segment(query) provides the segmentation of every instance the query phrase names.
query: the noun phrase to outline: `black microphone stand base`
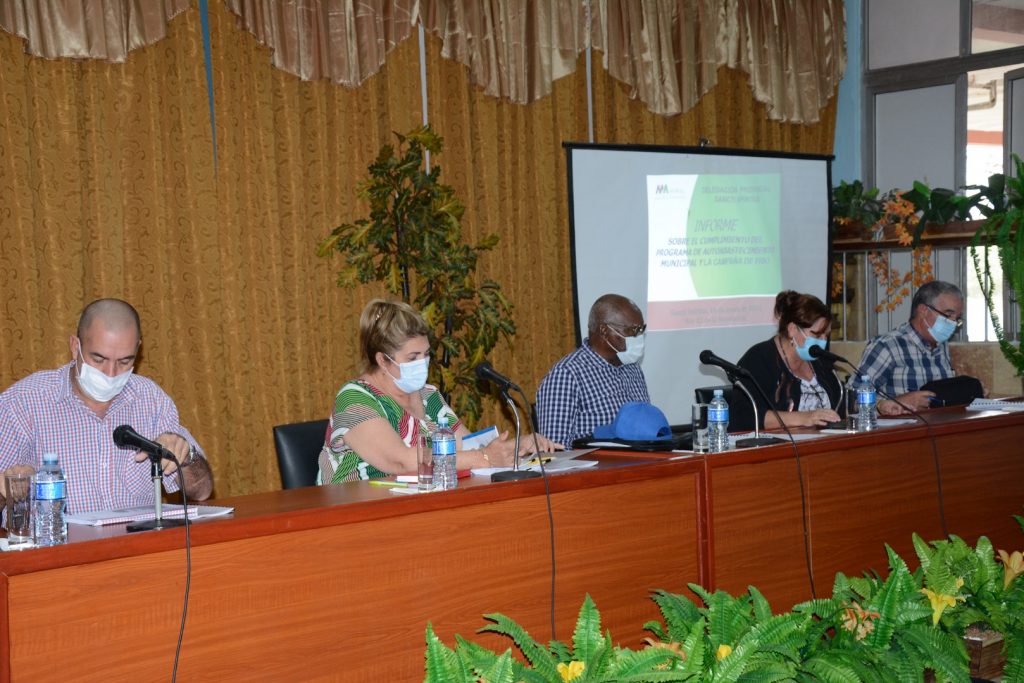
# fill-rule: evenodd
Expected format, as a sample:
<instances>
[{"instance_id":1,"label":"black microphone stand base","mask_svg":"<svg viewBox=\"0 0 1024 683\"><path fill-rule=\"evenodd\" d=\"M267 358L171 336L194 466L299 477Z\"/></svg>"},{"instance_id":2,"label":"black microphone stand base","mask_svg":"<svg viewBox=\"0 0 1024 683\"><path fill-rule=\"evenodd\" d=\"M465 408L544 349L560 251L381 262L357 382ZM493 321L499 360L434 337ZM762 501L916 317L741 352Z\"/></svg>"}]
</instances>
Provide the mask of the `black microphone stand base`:
<instances>
[{"instance_id":1,"label":"black microphone stand base","mask_svg":"<svg viewBox=\"0 0 1024 683\"><path fill-rule=\"evenodd\" d=\"M751 448L789 442L787 440L778 437L766 436L758 436L736 440L736 448Z\"/></svg>"},{"instance_id":2,"label":"black microphone stand base","mask_svg":"<svg viewBox=\"0 0 1024 683\"><path fill-rule=\"evenodd\" d=\"M140 531L155 530L184 526L186 521L183 519L165 519L157 520L156 519L147 521L134 523L127 525L126 530L130 532Z\"/></svg>"},{"instance_id":3,"label":"black microphone stand base","mask_svg":"<svg viewBox=\"0 0 1024 683\"><path fill-rule=\"evenodd\" d=\"M511 481L537 478L542 476L541 472L530 470L507 470L496 472L491 475L491 481L496 482Z\"/></svg>"}]
</instances>

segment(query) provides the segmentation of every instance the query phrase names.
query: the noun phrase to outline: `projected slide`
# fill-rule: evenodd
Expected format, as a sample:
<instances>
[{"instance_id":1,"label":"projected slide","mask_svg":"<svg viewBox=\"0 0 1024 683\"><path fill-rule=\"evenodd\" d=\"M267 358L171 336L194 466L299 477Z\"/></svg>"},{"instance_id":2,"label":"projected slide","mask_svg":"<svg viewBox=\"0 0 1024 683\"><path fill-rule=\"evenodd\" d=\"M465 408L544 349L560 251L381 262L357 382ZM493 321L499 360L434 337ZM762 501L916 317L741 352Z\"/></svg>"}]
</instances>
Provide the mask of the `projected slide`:
<instances>
[{"instance_id":1,"label":"projected slide","mask_svg":"<svg viewBox=\"0 0 1024 683\"><path fill-rule=\"evenodd\" d=\"M771 323L775 295L781 289L780 226L780 178L778 174L647 175L648 254L647 321L649 330L658 331L762 325Z\"/></svg>"}]
</instances>

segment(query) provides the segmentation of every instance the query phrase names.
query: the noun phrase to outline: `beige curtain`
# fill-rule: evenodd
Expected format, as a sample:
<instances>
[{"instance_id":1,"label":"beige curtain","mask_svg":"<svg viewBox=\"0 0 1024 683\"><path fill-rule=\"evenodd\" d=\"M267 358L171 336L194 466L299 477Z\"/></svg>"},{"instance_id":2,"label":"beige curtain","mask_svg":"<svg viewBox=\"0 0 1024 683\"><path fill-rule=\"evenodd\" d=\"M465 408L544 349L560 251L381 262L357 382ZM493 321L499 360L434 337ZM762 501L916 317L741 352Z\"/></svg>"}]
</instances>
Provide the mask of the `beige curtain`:
<instances>
[{"instance_id":1,"label":"beige curtain","mask_svg":"<svg viewBox=\"0 0 1024 683\"><path fill-rule=\"evenodd\" d=\"M533 102L550 94L553 82L574 72L579 54L585 49L587 40L586 3L561 0L536 0L529 2L510 0L423 0L422 23L427 30L441 39L441 56L464 65L469 69L471 82L481 87L485 94L523 104Z\"/></svg>"},{"instance_id":2,"label":"beige curtain","mask_svg":"<svg viewBox=\"0 0 1024 683\"><path fill-rule=\"evenodd\" d=\"M226 0L229 9L239 16L239 25L256 36L257 40L272 49L272 61L275 66L304 80L326 79L334 83L350 87L356 87L380 69L388 52L410 35L417 0L320 0Z\"/></svg>"},{"instance_id":3,"label":"beige curtain","mask_svg":"<svg viewBox=\"0 0 1024 683\"><path fill-rule=\"evenodd\" d=\"M3 0L0 4L0 28L25 40L25 51L29 54L50 59L63 58L80 58L99 59L119 63L125 61L129 51L155 43L166 36L168 21L188 8L191 0L95 0L91 2L78 2L43 0Z\"/></svg>"},{"instance_id":4,"label":"beige curtain","mask_svg":"<svg viewBox=\"0 0 1024 683\"><path fill-rule=\"evenodd\" d=\"M580 54L589 44L603 53L603 67L655 113L670 116L689 111L715 84L718 67L726 65L748 74L751 91L774 121L816 123L845 70L845 9L840 0L459 0L224 0L240 25L270 49L273 65L304 80L324 80L354 88L379 71L389 51L409 36L416 22L441 39L441 56L463 64L484 93L524 105L550 95L553 82L574 72ZM123 62L128 51L163 38L167 20L188 7L188 0L103 0L87 6L41 0L10 0L0 6L0 27L26 39L28 53L46 57L89 57Z\"/></svg>"},{"instance_id":5,"label":"beige curtain","mask_svg":"<svg viewBox=\"0 0 1024 683\"><path fill-rule=\"evenodd\" d=\"M593 46L604 53L602 61L609 74L631 87L630 96L642 100L654 113L673 115L689 111L717 82L717 69L724 64L747 73L755 99L768 105L767 116L776 121L814 123L833 94L845 69L845 14L842 0L615 0L596 0Z\"/></svg>"}]
</instances>

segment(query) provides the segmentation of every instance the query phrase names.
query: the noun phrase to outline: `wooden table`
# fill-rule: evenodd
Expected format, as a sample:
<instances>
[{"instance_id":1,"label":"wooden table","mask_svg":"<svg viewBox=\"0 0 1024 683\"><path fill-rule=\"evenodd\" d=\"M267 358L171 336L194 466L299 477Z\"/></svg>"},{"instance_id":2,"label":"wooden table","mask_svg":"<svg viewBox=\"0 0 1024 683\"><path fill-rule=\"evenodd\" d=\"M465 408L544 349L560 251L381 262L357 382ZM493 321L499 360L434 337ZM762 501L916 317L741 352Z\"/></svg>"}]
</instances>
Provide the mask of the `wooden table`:
<instances>
[{"instance_id":1,"label":"wooden table","mask_svg":"<svg viewBox=\"0 0 1024 683\"><path fill-rule=\"evenodd\" d=\"M540 642L551 638L552 587L551 534L543 480L491 484L475 477L454 491L404 497L361 483L261 494L214 502L235 507L235 516L192 526L192 582L179 674L181 681L270 680L422 681L425 628L428 620L449 647L458 633L500 650L512 645L506 638L475 635L485 613L502 612L522 623ZM657 587L685 593L688 581L738 592L755 583L780 610L809 597L799 485L792 447L781 445L710 456L601 452L599 468L549 477L555 553L554 616L557 637L568 642L582 598L589 591L618 644L638 646L643 622L660 616L648 593ZM0 680L167 680L170 676L185 587L184 530L124 534L123 528L72 528L68 545L0 555ZM828 594L835 570L857 574L871 565L883 569L885 541L910 558L910 531L932 538L940 536L935 467L927 429L913 426L799 442L814 577L820 594ZM1024 512L1024 415L971 414L949 409L929 414L936 432L948 529L971 540L983 532L1007 550L1024 547L1024 540L1010 514Z\"/></svg>"}]
</instances>

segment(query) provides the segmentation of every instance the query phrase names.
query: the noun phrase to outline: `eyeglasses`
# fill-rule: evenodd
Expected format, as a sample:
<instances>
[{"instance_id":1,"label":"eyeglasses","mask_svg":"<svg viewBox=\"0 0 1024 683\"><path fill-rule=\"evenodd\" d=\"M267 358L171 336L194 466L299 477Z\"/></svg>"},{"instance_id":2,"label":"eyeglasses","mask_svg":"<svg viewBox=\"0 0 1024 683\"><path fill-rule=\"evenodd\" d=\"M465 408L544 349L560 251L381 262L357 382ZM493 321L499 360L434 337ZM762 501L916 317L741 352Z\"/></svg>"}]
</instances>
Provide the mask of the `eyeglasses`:
<instances>
[{"instance_id":1,"label":"eyeglasses","mask_svg":"<svg viewBox=\"0 0 1024 683\"><path fill-rule=\"evenodd\" d=\"M954 322L957 329L961 328L963 324L963 318L953 318L949 315L939 310L928 304L923 304L928 308L934 312L938 315L943 317Z\"/></svg>"},{"instance_id":2,"label":"eyeglasses","mask_svg":"<svg viewBox=\"0 0 1024 683\"><path fill-rule=\"evenodd\" d=\"M647 328L646 324L627 326L621 323L608 321L604 321L604 324L611 327L619 328L625 337L635 337L644 333Z\"/></svg>"}]
</instances>

